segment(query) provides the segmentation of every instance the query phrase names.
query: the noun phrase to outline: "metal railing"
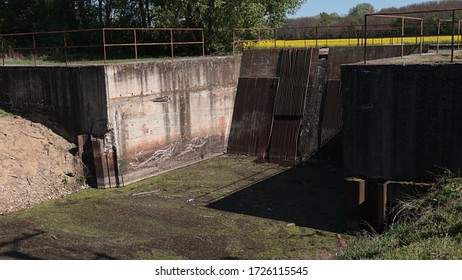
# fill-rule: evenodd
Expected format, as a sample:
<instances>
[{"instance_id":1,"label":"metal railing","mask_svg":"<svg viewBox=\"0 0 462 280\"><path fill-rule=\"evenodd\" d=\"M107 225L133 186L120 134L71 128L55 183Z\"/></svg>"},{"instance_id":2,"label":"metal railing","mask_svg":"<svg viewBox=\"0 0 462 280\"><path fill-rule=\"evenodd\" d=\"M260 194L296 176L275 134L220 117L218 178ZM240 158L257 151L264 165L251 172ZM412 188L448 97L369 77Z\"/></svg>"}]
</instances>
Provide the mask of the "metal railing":
<instances>
[{"instance_id":1,"label":"metal railing","mask_svg":"<svg viewBox=\"0 0 462 280\"><path fill-rule=\"evenodd\" d=\"M58 31L5 34L0 34L0 50L2 58L2 63L4 66L8 53L27 52L31 53L34 65L37 65L37 61L39 57L39 52L48 51L58 52L63 57L65 65L69 65L69 52L72 50L80 50L79 55L83 55L96 52L84 51L81 49L95 49L100 51L100 55L104 64L108 63L108 54L111 49L119 48L119 53L121 48L131 48L132 52L129 56L136 61L139 59L140 48L147 47L163 46L169 48L169 56L173 61L175 57L175 47L189 45L189 46L200 45L200 55L205 57L205 43L204 32L202 28L100 28L98 29L70 30ZM70 37L74 38L72 41Z\"/></svg>"},{"instance_id":2,"label":"metal railing","mask_svg":"<svg viewBox=\"0 0 462 280\"><path fill-rule=\"evenodd\" d=\"M423 38L425 37L424 32L424 28L423 19L421 18L406 16L409 15L421 14L432 13L436 13L451 12L453 17L449 20L439 20L438 23L437 36L438 40L437 45L437 50L439 51L440 44L441 28L441 22L449 22L452 24L451 41L450 47L451 53L451 63L455 62L454 61L454 57L455 37L457 35L457 45L460 47L460 20L457 21L459 24L459 28L457 34L456 34L455 28L456 24L456 12L462 10L462 8L458 8L454 9L427 10L414 11L398 12L381 13L367 14L364 17L364 63L367 63L367 50L368 28L367 19L370 17L397 18L402 20L402 32L401 37L404 38L405 37L404 30L405 19L415 20L419 20L421 23L421 49L422 51Z\"/></svg>"}]
</instances>

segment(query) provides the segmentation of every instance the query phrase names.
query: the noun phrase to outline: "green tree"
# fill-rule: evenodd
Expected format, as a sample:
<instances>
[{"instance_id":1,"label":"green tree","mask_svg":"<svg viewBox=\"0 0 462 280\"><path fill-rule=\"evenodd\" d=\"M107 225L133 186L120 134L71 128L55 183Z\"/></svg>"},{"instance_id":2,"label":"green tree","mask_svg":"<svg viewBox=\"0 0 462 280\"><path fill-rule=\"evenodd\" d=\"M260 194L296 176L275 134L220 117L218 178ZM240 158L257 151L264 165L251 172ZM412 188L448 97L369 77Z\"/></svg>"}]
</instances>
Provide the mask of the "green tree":
<instances>
[{"instance_id":1,"label":"green tree","mask_svg":"<svg viewBox=\"0 0 462 280\"><path fill-rule=\"evenodd\" d=\"M374 13L375 11L375 9L373 5L369 3L362 3L352 7L349 11L349 12L348 16L353 17L358 19L362 19L362 18L365 14Z\"/></svg>"},{"instance_id":2,"label":"green tree","mask_svg":"<svg viewBox=\"0 0 462 280\"><path fill-rule=\"evenodd\" d=\"M0 33L32 32L40 31L74 29L98 27L197 27L204 28L207 48L208 53L216 53L230 51L233 29L240 27L279 27L286 22L288 14L294 14L306 0L238 0L234 1L226 0L23 0L19 1L5 0L0 0Z\"/></svg>"},{"instance_id":3,"label":"green tree","mask_svg":"<svg viewBox=\"0 0 462 280\"><path fill-rule=\"evenodd\" d=\"M234 28L243 27L278 27L285 23L288 14L294 14L306 0L239 0L235 1L217 0L174 0L172 1L156 1L156 6L152 9L155 26L162 27L178 26L185 27L199 27L204 28L205 32L207 45L209 53L224 52L229 51L231 47L232 36Z\"/></svg>"}]
</instances>

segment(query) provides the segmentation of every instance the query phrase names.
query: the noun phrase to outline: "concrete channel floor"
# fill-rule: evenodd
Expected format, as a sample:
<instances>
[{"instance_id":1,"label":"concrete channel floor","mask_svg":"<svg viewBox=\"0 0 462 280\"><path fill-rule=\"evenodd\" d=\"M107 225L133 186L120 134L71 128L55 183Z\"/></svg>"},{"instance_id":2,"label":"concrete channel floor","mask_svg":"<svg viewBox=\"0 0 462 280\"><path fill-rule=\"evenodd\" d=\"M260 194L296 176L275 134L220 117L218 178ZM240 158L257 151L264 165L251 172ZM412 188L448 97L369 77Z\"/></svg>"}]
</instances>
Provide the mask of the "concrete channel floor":
<instances>
[{"instance_id":1,"label":"concrete channel floor","mask_svg":"<svg viewBox=\"0 0 462 280\"><path fill-rule=\"evenodd\" d=\"M255 158L240 156L222 155L121 188L113 189L87 189L60 199L38 205L31 209L0 216L0 259L335 259L340 250L338 236L343 227L343 175L341 169L327 164L307 164L291 168L268 162L257 162Z\"/></svg>"}]
</instances>

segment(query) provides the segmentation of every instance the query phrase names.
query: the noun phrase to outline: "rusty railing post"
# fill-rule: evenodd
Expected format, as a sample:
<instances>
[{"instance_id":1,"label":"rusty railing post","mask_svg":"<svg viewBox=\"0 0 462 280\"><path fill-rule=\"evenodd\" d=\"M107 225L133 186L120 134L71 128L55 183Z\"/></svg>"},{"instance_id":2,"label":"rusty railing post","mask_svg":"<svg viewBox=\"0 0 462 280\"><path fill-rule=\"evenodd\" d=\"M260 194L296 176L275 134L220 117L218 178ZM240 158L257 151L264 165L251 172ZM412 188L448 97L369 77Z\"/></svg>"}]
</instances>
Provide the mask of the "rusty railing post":
<instances>
[{"instance_id":1,"label":"rusty railing post","mask_svg":"<svg viewBox=\"0 0 462 280\"><path fill-rule=\"evenodd\" d=\"M136 28L133 28L134 44L135 62L136 61L138 60L137 43L137 37Z\"/></svg>"},{"instance_id":2,"label":"rusty railing post","mask_svg":"<svg viewBox=\"0 0 462 280\"><path fill-rule=\"evenodd\" d=\"M170 38L171 52L171 56L173 62L174 59L174 47L173 34L173 30L174 29L170 28Z\"/></svg>"},{"instance_id":3,"label":"rusty railing post","mask_svg":"<svg viewBox=\"0 0 462 280\"><path fill-rule=\"evenodd\" d=\"M424 33L423 28L424 30L424 23L422 18L421 23L421 30L420 45L420 55L424 54L423 53L423 37Z\"/></svg>"},{"instance_id":4,"label":"rusty railing post","mask_svg":"<svg viewBox=\"0 0 462 280\"><path fill-rule=\"evenodd\" d=\"M33 53L34 65L37 66L36 50L36 47L35 34L32 34L33 46Z\"/></svg>"},{"instance_id":5,"label":"rusty railing post","mask_svg":"<svg viewBox=\"0 0 462 280\"><path fill-rule=\"evenodd\" d=\"M455 31L455 11L457 10L453 10L452 13L452 30L451 47L451 63L455 62L454 61L454 53Z\"/></svg>"},{"instance_id":6,"label":"rusty railing post","mask_svg":"<svg viewBox=\"0 0 462 280\"><path fill-rule=\"evenodd\" d=\"M66 32L63 32L63 36L64 48L65 61L65 65L68 66L68 62L67 49L67 43Z\"/></svg>"},{"instance_id":7,"label":"rusty railing post","mask_svg":"<svg viewBox=\"0 0 462 280\"><path fill-rule=\"evenodd\" d=\"M202 56L205 57L205 36L204 31L205 30L201 29L202 39Z\"/></svg>"},{"instance_id":8,"label":"rusty railing post","mask_svg":"<svg viewBox=\"0 0 462 280\"><path fill-rule=\"evenodd\" d=\"M233 50L233 56L236 55L236 29L233 29L233 46L232 44Z\"/></svg>"},{"instance_id":9,"label":"rusty railing post","mask_svg":"<svg viewBox=\"0 0 462 280\"><path fill-rule=\"evenodd\" d=\"M458 23L458 37L457 35L458 41L458 50L460 50L460 41L461 33L460 35L461 29L461 22L462 20L459 20Z\"/></svg>"},{"instance_id":10,"label":"rusty railing post","mask_svg":"<svg viewBox=\"0 0 462 280\"><path fill-rule=\"evenodd\" d=\"M107 62L107 56L106 47L106 43L105 28L102 28L102 33L103 53L104 63L106 66Z\"/></svg>"},{"instance_id":11,"label":"rusty railing post","mask_svg":"<svg viewBox=\"0 0 462 280\"><path fill-rule=\"evenodd\" d=\"M405 25L405 19L406 18L402 17L401 36L401 58L404 58L404 41Z\"/></svg>"},{"instance_id":12,"label":"rusty railing post","mask_svg":"<svg viewBox=\"0 0 462 280\"><path fill-rule=\"evenodd\" d=\"M364 39L364 62L366 65L367 61L367 15L368 17L367 13L364 17L364 27L363 25L364 33L363 35Z\"/></svg>"},{"instance_id":13,"label":"rusty railing post","mask_svg":"<svg viewBox=\"0 0 462 280\"><path fill-rule=\"evenodd\" d=\"M440 36L441 24L441 20L438 20L438 24L437 37L437 53L439 53L440 41Z\"/></svg>"},{"instance_id":14,"label":"rusty railing post","mask_svg":"<svg viewBox=\"0 0 462 280\"><path fill-rule=\"evenodd\" d=\"M3 36L0 36L0 37L2 44L2 61L4 67L5 64L5 51L4 40Z\"/></svg>"},{"instance_id":15,"label":"rusty railing post","mask_svg":"<svg viewBox=\"0 0 462 280\"><path fill-rule=\"evenodd\" d=\"M315 29L315 43L317 49L318 47L318 26L316 26Z\"/></svg>"}]
</instances>

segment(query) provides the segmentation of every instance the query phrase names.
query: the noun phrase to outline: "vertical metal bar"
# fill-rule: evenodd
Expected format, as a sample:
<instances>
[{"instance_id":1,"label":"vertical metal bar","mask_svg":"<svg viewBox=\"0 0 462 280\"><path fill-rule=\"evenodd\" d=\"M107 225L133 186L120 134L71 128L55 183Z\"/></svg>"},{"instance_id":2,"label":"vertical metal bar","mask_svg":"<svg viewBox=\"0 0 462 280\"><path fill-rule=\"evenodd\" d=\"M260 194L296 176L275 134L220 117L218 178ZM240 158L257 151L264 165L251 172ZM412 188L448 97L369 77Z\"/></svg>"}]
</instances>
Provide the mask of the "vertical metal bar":
<instances>
[{"instance_id":1,"label":"vertical metal bar","mask_svg":"<svg viewBox=\"0 0 462 280\"><path fill-rule=\"evenodd\" d=\"M406 18L402 17L402 22L401 39L401 58L405 57L404 56L404 40L405 24L405 19Z\"/></svg>"},{"instance_id":2,"label":"vertical metal bar","mask_svg":"<svg viewBox=\"0 0 462 280\"><path fill-rule=\"evenodd\" d=\"M455 11L457 10L453 10L452 13L452 34L451 51L451 63L455 62L454 61L454 53L455 31Z\"/></svg>"},{"instance_id":3,"label":"vertical metal bar","mask_svg":"<svg viewBox=\"0 0 462 280\"><path fill-rule=\"evenodd\" d=\"M439 53L440 39L441 22L441 21L440 19L438 22L437 38L437 53Z\"/></svg>"},{"instance_id":4,"label":"vertical metal bar","mask_svg":"<svg viewBox=\"0 0 462 280\"><path fill-rule=\"evenodd\" d=\"M424 31L423 33L424 25L423 19L419 20L421 21L421 30L420 45L420 55L424 54L423 53L423 39Z\"/></svg>"},{"instance_id":5,"label":"vertical metal bar","mask_svg":"<svg viewBox=\"0 0 462 280\"><path fill-rule=\"evenodd\" d=\"M173 29L170 29L170 36L171 52L171 56L173 62L174 59L174 50L173 35Z\"/></svg>"},{"instance_id":6,"label":"vertical metal bar","mask_svg":"<svg viewBox=\"0 0 462 280\"><path fill-rule=\"evenodd\" d=\"M458 23L458 37L457 35L458 41L458 50L460 50L460 39L461 33L460 35L461 29L461 20L459 20Z\"/></svg>"},{"instance_id":7,"label":"vertical metal bar","mask_svg":"<svg viewBox=\"0 0 462 280\"><path fill-rule=\"evenodd\" d=\"M33 51L34 65L37 66L36 50L36 47L35 34L32 34L33 44Z\"/></svg>"},{"instance_id":8,"label":"vertical metal bar","mask_svg":"<svg viewBox=\"0 0 462 280\"><path fill-rule=\"evenodd\" d=\"M233 55L236 55L236 29L234 29L233 32ZM203 35L203 31L202 29L202 33Z\"/></svg>"},{"instance_id":9,"label":"vertical metal bar","mask_svg":"<svg viewBox=\"0 0 462 280\"><path fill-rule=\"evenodd\" d=\"M205 57L205 38L204 31L205 30L201 29L202 39L202 56Z\"/></svg>"},{"instance_id":10,"label":"vertical metal bar","mask_svg":"<svg viewBox=\"0 0 462 280\"><path fill-rule=\"evenodd\" d=\"M318 48L318 26L316 26L315 29L315 40L316 48Z\"/></svg>"},{"instance_id":11,"label":"vertical metal bar","mask_svg":"<svg viewBox=\"0 0 462 280\"><path fill-rule=\"evenodd\" d=\"M273 33L274 43L274 48L277 48L277 34L276 29L273 29Z\"/></svg>"},{"instance_id":12,"label":"vertical metal bar","mask_svg":"<svg viewBox=\"0 0 462 280\"><path fill-rule=\"evenodd\" d=\"M363 35L364 39L364 62L366 65L367 61L367 13L364 17L364 27L363 25L364 33Z\"/></svg>"},{"instance_id":13,"label":"vertical metal bar","mask_svg":"<svg viewBox=\"0 0 462 280\"><path fill-rule=\"evenodd\" d=\"M107 62L107 57L106 44L105 29L104 27L102 30L103 49L104 64L108 63Z\"/></svg>"},{"instance_id":14,"label":"vertical metal bar","mask_svg":"<svg viewBox=\"0 0 462 280\"><path fill-rule=\"evenodd\" d=\"M67 47L67 43L66 32L63 32L64 49L65 61L65 65L68 66L68 62Z\"/></svg>"},{"instance_id":15,"label":"vertical metal bar","mask_svg":"<svg viewBox=\"0 0 462 280\"><path fill-rule=\"evenodd\" d=\"M4 67L5 64L5 49L3 36L0 36L2 44L2 61Z\"/></svg>"},{"instance_id":16,"label":"vertical metal bar","mask_svg":"<svg viewBox=\"0 0 462 280\"><path fill-rule=\"evenodd\" d=\"M258 39L257 48L260 49L261 34L261 29L258 29Z\"/></svg>"},{"instance_id":17,"label":"vertical metal bar","mask_svg":"<svg viewBox=\"0 0 462 280\"><path fill-rule=\"evenodd\" d=\"M134 47L135 57L135 61L139 60L138 59L137 44L137 37L136 28L133 29L134 41Z\"/></svg>"}]
</instances>

